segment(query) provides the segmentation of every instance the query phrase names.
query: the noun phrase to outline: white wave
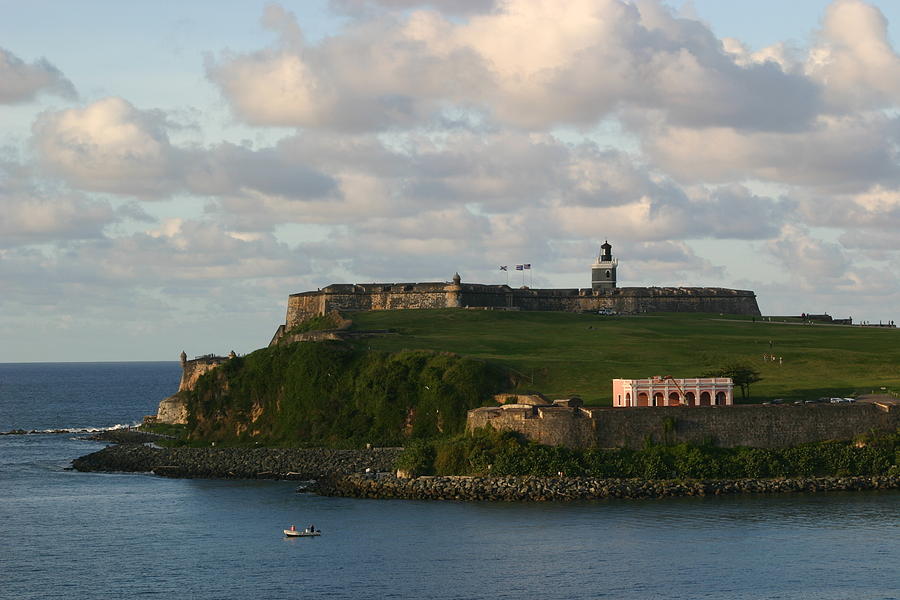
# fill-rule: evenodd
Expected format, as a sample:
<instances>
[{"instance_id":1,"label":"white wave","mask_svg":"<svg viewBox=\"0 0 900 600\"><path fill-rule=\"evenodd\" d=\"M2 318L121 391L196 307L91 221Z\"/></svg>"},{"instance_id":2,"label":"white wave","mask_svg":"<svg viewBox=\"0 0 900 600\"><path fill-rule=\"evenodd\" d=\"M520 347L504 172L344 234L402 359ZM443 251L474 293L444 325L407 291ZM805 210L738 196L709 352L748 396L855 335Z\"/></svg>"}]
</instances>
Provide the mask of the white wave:
<instances>
[{"instance_id":1,"label":"white wave","mask_svg":"<svg viewBox=\"0 0 900 600\"><path fill-rule=\"evenodd\" d=\"M32 430L28 433L94 433L127 429L136 427L142 423L140 421L129 424L118 424L110 426L96 426L74 427L69 427L51 428L40 430Z\"/></svg>"}]
</instances>

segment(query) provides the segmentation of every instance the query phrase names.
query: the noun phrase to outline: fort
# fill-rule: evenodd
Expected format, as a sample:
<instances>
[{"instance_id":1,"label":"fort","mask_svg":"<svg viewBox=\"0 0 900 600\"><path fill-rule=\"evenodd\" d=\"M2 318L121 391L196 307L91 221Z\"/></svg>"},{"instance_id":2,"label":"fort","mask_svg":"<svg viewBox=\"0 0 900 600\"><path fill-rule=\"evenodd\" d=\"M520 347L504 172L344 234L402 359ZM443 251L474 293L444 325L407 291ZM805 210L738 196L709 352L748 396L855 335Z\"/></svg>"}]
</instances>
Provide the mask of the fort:
<instances>
[{"instance_id":1,"label":"fort","mask_svg":"<svg viewBox=\"0 0 900 600\"><path fill-rule=\"evenodd\" d=\"M296 293L289 296L285 323L275 335L274 341L309 319L335 311L346 312L351 311L449 308L473 308L511 310L585 312L614 312L618 314L634 314L654 312L678 312L715 313L757 316L761 315L754 291L711 287L618 287L616 276L618 261L613 258L610 243L601 245L601 253L591 267L591 288L533 289L527 287L513 288L508 285L464 283L458 273L448 282L404 283L335 284L313 291Z\"/></svg>"},{"instance_id":2,"label":"fort","mask_svg":"<svg viewBox=\"0 0 900 600\"><path fill-rule=\"evenodd\" d=\"M537 443L579 449L620 447L638 449L649 443L676 443L713 444L722 447L744 446L762 448L775 448L828 440L849 440L864 432L895 432L900 424L900 406L885 402L864 402L837 404L761 405L707 406L703 407L669 406L630 408L584 407L578 399L549 401L538 396L521 396L512 398L494 398L504 405L472 409L468 412L467 430L486 427L516 432Z\"/></svg>"},{"instance_id":3,"label":"fort","mask_svg":"<svg viewBox=\"0 0 900 600\"><path fill-rule=\"evenodd\" d=\"M469 410L466 422L468 430L486 427L517 432L538 443L576 448L640 448L648 442L713 444L724 446L779 447L832 439L849 439L863 432L895 430L900 424L900 407L891 404L859 403L834 405L802 404L787 406L733 405L733 380L720 377L674 378L667 376L647 379L613 379L613 407L585 407L578 397L551 402L538 395L528 396L507 395L495 405ZM289 295L285 322L280 325L270 345L349 339L391 332L354 330L339 314L357 311L452 308L628 314L680 312L760 316L754 291L705 287L617 287L617 261L612 255L612 246L607 241L591 268L591 288L539 289L462 282L457 273L450 282L405 283L334 284L318 290ZM208 355L189 360L182 352L183 375L178 394L161 402L155 421L163 423L187 423L187 395L199 377L226 362L230 358ZM302 326L311 319L328 316L324 320ZM320 327L327 321L331 329Z\"/></svg>"}]
</instances>

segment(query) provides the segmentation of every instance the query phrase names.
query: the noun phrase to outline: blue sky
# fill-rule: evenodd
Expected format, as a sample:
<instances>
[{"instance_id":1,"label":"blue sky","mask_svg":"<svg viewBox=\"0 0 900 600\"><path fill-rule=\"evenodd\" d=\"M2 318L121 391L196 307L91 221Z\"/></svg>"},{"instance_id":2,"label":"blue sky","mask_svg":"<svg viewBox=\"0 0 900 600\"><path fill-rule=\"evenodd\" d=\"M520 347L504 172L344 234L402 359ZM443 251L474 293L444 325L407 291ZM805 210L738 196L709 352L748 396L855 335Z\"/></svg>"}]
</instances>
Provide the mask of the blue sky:
<instances>
[{"instance_id":1,"label":"blue sky","mask_svg":"<svg viewBox=\"0 0 900 600\"><path fill-rule=\"evenodd\" d=\"M328 0L297 2L37 2L0 2L0 290L0 361L149 360L262 347L283 319L287 294L337 282L446 280L457 270L469 281L505 282L496 265L530 261L537 286L588 287L589 266L605 238L620 258L620 285L703 285L755 289L764 314L822 312L874 321L898 318L900 191L897 151L900 60L896 51L900 6L892 2L579 0L563 4L542 0Z\"/></svg>"}]
</instances>

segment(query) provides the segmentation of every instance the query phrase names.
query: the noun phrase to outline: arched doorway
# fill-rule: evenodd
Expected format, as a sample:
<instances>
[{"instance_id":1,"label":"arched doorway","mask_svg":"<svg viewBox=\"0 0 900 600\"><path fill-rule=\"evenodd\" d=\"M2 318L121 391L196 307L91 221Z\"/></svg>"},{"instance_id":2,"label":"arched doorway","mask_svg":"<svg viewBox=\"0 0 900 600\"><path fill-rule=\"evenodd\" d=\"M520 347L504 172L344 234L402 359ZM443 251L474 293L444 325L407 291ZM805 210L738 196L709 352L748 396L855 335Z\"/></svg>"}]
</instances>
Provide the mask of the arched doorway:
<instances>
[{"instance_id":1,"label":"arched doorway","mask_svg":"<svg viewBox=\"0 0 900 600\"><path fill-rule=\"evenodd\" d=\"M723 406L726 405L726 396L725 392L720 391L716 393L715 404L719 406Z\"/></svg>"},{"instance_id":2,"label":"arched doorway","mask_svg":"<svg viewBox=\"0 0 900 600\"><path fill-rule=\"evenodd\" d=\"M668 399L668 406L676 406L680 405L680 398L678 392L670 392Z\"/></svg>"},{"instance_id":3,"label":"arched doorway","mask_svg":"<svg viewBox=\"0 0 900 600\"><path fill-rule=\"evenodd\" d=\"M630 407L631 405L631 397L630 393L626 393L625 398L625 406Z\"/></svg>"},{"instance_id":4,"label":"arched doorway","mask_svg":"<svg viewBox=\"0 0 900 600\"><path fill-rule=\"evenodd\" d=\"M637 406L649 406L649 401L647 393L643 392L639 392L637 399Z\"/></svg>"},{"instance_id":5,"label":"arched doorway","mask_svg":"<svg viewBox=\"0 0 900 600\"><path fill-rule=\"evenodd\" d=\"M699 406L710 406L711 400L710 393L707 391L702 391L700 397Z\"/></svg>"},{"instance_id":6,"label":"arched doorway","mask_svg":"<svg viewBox=\"0 0 900 600\"><path fill-rule=\"evenodd\" d=\"M692 392L686 392L685 397L685 401L686 405L691 406L696 406L696 398L694 393Z\"/></svg>"},{"instance_id":7,"label":"arched doorway","mask_svg":"<svg viewBox=\"0 0 900 600\"><path fill-rule=\"evenodd\" d=\"M653 402L652 406L663 406L664 404L664 397L662 393L660 392L656 392L653 397Z\"/></svg>"}]
</instances>

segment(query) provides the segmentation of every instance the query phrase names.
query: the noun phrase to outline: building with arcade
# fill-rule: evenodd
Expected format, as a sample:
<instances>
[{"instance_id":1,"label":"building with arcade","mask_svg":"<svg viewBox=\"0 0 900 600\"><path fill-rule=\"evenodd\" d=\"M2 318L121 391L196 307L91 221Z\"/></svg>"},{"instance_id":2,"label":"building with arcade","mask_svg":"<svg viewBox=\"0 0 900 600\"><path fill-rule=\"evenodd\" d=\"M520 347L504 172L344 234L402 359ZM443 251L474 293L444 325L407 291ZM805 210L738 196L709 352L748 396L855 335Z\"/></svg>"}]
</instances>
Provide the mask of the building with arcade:
<instances>
[{"instance_id":1,"label":"building with arcade","mask_svg":"<svg viewBox=\"0 0 900 600\"><path fill-rule=\"evenodd\" d=\"M656 376L643 379L613 379L613 407L703 406L733 406L733 380L728 377L676 378L668 376Z\"/></svg>"}]
</instances>

